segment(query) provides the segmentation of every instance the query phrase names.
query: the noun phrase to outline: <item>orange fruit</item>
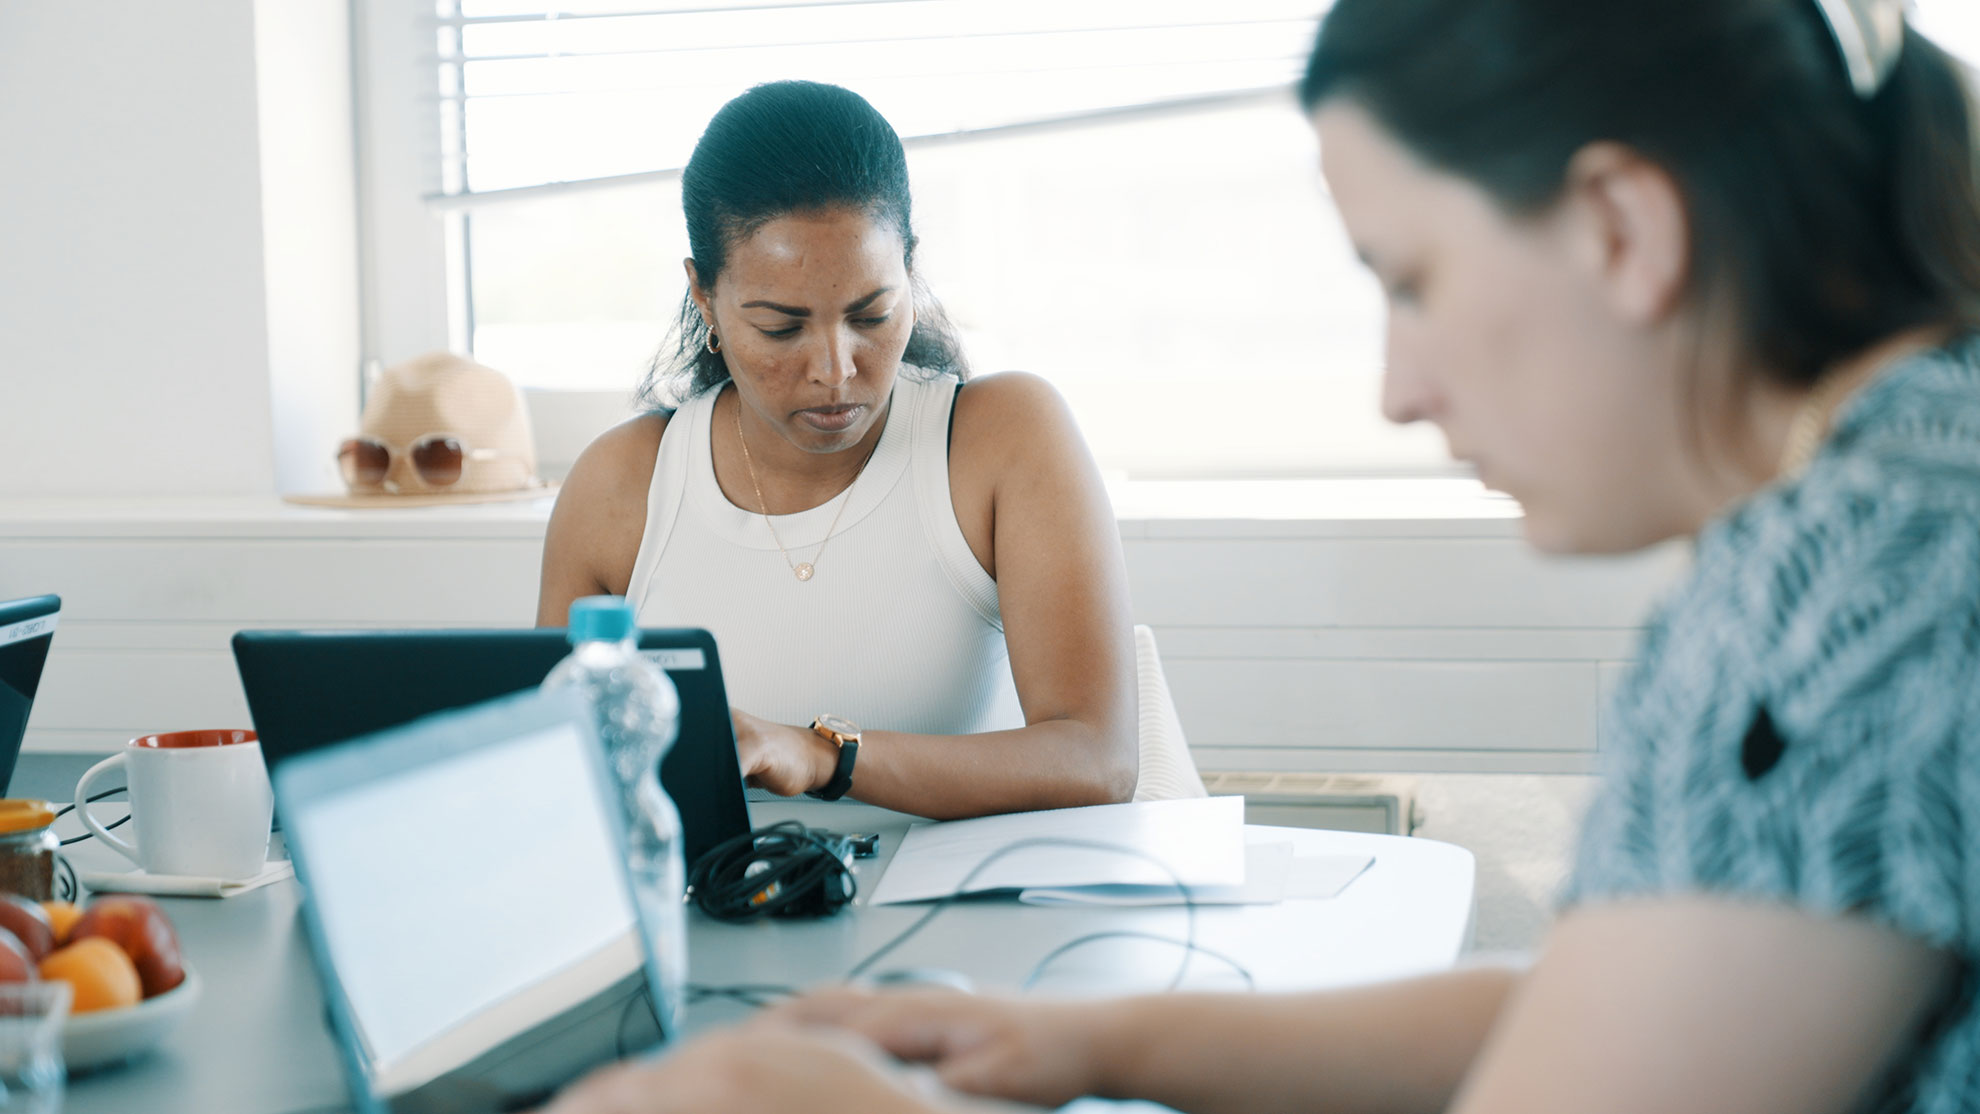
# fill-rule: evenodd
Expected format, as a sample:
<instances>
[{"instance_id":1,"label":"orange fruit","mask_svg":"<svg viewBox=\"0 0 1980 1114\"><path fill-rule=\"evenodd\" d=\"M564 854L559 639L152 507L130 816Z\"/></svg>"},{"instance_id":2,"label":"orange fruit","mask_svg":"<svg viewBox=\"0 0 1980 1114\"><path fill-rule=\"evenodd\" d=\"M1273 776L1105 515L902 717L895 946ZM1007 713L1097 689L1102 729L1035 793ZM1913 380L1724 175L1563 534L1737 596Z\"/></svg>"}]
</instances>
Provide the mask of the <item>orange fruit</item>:
<instances>
[{"instance_id":1,"label":"orange fruit","mask_svg":"<svg viewBox=\"0 0 1980 1114\"><path fill-rule=\"evenodd\" d=\"M76 1014L135 1005L142 999L141 986L135 964L117 945L102 937L88 937L54 951L40 963L39 972L43 979L64 981L71 985L73 993L72 1012Z\"/></svg>"},{"instance_id":2,"label":"orange fruit","mask_svg":"<svg viewBox=\"0 0 1980 1114\"><path fill-rule=\"evenodd\" d=\"M71 929L76 921L82 916L82 909L75 904L59 901L49 901L41 903L42 908L49 918L57 946L66 943Z\"/></svg>"}]
</instances>

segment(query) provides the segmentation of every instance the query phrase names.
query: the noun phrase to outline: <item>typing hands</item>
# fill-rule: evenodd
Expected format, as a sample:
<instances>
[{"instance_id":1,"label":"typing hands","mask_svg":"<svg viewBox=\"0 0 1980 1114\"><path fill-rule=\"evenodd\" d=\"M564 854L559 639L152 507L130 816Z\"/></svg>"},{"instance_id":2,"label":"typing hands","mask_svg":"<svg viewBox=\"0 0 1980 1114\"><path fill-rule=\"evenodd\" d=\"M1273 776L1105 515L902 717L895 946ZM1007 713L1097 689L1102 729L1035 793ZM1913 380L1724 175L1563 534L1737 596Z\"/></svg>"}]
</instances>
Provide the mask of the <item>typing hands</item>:
<instances>
[{"instance_id":1,"label":"typing hands","mask_svg":"<svg viewBox=\"0 0 1980 1114\"><path fill-rule=\"evenodd\" d=\"M807 728L778 724L736 709L731 710L741 771L747 784L785 796L792 796L824 786L832 778L838 756L832 743Z\"/></svg>"},{"instance_id":2,"label":"typing hands","mask_svg":"<svg viewBox=\"0 0 1980 1114\"><path fill-rule=\"evenodd\" d=\"M755 1022L696 1040L656 1060L624 1063L595 1073L566 1090L542 1114L747 1114L786 1111L819 1114L928 1114L942 1110L926 1077L901 1070L867 1042L844 1032Z\"/></svg>"},{"instance_id":3,"label":"typing hands","mask_svg":"<svg viewBox=\"0 0 1980 1114\"><path fill-rule=\"evenodd\" d=\"M1105 1030L1097 1014L1102 1005L1070 1002L1028 1001L931 989L878 992L856 987L842 987L811 994L772 1008L763 1019L767 1023L825 1026L856 1033L899 1060L929 1066L944 1085L957 1091L1011 1100L1055 1108L1099 1090L1095 1041Z\"/></svg>"},{"instance_id":4,"label":"typing hands","mask_svg":"<svg viewBox=\"0 0 1980 1114\"><path fill-rule=\"evenodd\" d=\"M947 1089L1055 1107L1093 1090L1090 1039L1094 1026L1077 1003L1030 1003L937 990L880 992L847 987L811 995L768 1010L745 1025L693 1041L656 1060L603 1069L567 1090L542 1114L726 1114L791 1111L806 1114L912 1114L986 1110L993 1105L950 1093Z\"/></svg>"}]
</instances>

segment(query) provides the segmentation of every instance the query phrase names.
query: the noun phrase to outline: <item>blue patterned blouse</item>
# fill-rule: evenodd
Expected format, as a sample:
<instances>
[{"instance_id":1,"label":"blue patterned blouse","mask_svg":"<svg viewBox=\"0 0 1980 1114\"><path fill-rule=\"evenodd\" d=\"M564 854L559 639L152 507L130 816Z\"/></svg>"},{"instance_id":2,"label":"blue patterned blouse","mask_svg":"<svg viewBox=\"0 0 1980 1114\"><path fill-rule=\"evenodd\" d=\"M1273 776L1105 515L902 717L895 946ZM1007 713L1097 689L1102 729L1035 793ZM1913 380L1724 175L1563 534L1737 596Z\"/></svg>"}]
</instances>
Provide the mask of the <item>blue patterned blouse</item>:
<instances>
[{"instance_id":1,"label":"blue patterned blouse","mask_svg":"<svg viewBox=\"0 0 1980 1114\"><path fill-rule=\"evenodd\" d=\"M1603 787L1591 807L1564 906L1635 896L1707 892L1789 905L1820 915L1858 915L1958 954L1970 976L1980 955L1980 339L1968 338L1884 370L1845 405L1828 442L1804 473L1754 496L1699 535L1692 575L1655 614L1635 667L1611 704ZM1950 989L1946 1014L1904 1059L1870 1109L1917 1114L1980 1110L1980 1016L1964 986Z\"/></svg>"}]
</instances>

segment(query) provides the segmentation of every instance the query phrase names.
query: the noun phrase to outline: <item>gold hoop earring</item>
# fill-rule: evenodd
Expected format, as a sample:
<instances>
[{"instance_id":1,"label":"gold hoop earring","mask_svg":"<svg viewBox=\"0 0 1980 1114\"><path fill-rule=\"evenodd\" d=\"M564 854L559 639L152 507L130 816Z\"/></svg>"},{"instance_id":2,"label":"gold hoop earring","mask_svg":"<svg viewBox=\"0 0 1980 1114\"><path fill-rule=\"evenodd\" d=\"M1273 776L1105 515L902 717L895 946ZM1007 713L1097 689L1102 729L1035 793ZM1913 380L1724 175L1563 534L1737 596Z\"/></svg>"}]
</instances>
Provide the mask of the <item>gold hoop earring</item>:
<instances>
[{"instance_id":1,"label":"gold hoop earring","mask_svg":"<svg viewBox=\"0 0 1980 1114\"><path fill-rule=\"evenodd\" d=\"M709 334L706 348L712 354L718 354L721 350L721 343L718 335L711 330Z\"/></svg>"}]
</instances>

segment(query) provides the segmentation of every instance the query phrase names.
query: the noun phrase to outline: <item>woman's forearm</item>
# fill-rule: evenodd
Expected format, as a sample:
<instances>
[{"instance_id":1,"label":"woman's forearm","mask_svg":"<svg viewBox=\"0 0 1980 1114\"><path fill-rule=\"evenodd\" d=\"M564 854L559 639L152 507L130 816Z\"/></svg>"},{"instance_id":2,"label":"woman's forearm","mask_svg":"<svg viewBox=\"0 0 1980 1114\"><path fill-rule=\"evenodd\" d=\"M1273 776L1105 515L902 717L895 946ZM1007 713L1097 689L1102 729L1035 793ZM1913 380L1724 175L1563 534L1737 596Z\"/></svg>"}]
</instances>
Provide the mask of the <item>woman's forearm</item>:
<instances>
[{"instance_id":1,"label":"woman's forearm","mask_svg":"<svg viewBox=\"0 0 1980 1114\"><path fill-rule=\"evenodd\" d=\"M1349 1114L1429 1114L1446 1109L1519 976L1504 968L1477 968L1364 988L1297 995L1181 995L1128 999L1104 1006L1105 1016L1094 1026L1093 1069L1097 1092L1105 1097L1148 1100L1197 1114Z\"/></svg>"},{"instance_id":2,"label":"woman's forearm","mask_svg":"<svg viewBox=\"0 0 1980 1114\"><path fill-rule=\"evenodd\" d=\"M873 805L937 819L951 819L1000 813L1118 802L1131 798L1136 780L1136 751L1133 736L1072 719L1042 721L1017 729L966 736L933 736L874 730L863 734L850 795Z\"/></svg>"}]
</instances>

